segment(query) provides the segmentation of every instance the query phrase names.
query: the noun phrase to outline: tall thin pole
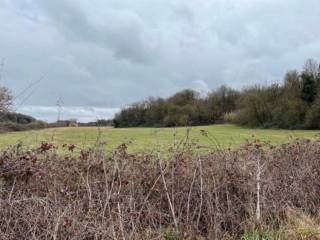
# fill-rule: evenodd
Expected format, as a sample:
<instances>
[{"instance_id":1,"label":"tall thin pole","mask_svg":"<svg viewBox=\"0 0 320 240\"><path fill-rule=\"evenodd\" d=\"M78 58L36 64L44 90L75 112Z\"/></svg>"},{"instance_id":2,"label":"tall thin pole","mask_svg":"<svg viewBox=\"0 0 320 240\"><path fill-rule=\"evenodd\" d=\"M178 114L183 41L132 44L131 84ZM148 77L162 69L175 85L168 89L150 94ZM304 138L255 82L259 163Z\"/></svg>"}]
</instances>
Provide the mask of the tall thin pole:
<instances>
[{"instance_id":1,"label":"tall thin pole","mask_svg":"<svg viewBox=\"0 0 320 240\"><path fill-rule=\"evenodd\" d=\"M59 98L56 104L57 105L58 113L57 121L59 122L61 119L61 115L63 102L61 98Z\"/></svg>"}]
</instances>

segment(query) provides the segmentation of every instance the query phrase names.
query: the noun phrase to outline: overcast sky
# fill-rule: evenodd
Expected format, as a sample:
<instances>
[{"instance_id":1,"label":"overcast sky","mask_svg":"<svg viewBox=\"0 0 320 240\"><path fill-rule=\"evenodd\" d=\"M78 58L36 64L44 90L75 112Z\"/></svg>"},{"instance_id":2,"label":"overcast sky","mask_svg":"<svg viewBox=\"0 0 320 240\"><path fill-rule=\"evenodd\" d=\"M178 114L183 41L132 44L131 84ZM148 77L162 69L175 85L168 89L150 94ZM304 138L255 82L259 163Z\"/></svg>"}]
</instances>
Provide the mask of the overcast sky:
<instances>
[{"instance_id":1,"label":"overcast sky","mask_svg":"<svg viewBox=\"0 0 320 240\"><path fill-rule=\"evenodd\" d=\"M149 96L168 96L181 89L190 88L203 92L209 91L223 84L238 88L258 83L263 84L281 80L284 73L291 69L300 69L307 57L320 60L320 0L89 0L0 0L0 59L3 59L0 84L9 87L17 97L16 110L53 122L57 116L56 101L62 99L63 107L62 117L67 118L71 117L86 121L94 119L111 117L118 109L126 104L143 99Z\"/></svg>"}]
</instances>

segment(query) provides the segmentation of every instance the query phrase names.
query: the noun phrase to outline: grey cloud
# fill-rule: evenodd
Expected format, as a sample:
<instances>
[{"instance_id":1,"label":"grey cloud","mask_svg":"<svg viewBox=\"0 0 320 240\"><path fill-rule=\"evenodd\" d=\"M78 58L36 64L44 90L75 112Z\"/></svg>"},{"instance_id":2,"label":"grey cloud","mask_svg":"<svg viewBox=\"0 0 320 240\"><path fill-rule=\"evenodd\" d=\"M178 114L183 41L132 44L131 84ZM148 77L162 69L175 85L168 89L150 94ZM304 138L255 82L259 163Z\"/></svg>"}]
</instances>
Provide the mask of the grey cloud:
<instances>
[{"instance_id":1,"label":"grey cloud","mask_svg":"<svg viewBox=\"0 0 320 240\"><path fill-rule=\"evenodd\" d=\"M181 19L185 21L186 21L187 24L194 24L195 22L195 17L194 13L190 7L186 5L179 5L175 7L174 7L173 11L173 15L176 17L173 19Z\"/></svg>"},{"instance_id":2,"label":"grey cloud","mask_svg":"<svg viewBox=\"0 0 320 240\"><path fill-rule=\"evenodd\" d=\"M127 59L135 62L144 63L148 62L152 60L153 50L145 39L143 39L143 25L138 16L131 12L125 11L113 11L111 10L105 13L105 20L97 25L93 24L87 16L84 10L80 8L77 1L66 1L62 0L48 1L37 0L37 4L52 21L51 23L68 38L73 41L82 41L94 43L101 47L109 49L114 53L114 57L120 59Z\"/></svg>"},{"instance_id":3,"label":"grey cloud","mask_svg":"<svg viewBox=\"0 0 320 240\"><path fill-rule=\"evenodd\" d=\"M95 121L99 119L112 119L119 110L119 108L109 108L87 107L69 106L65 106L61 108L60 119L63 120L76 119L80 122L86 122ZM20 107L20 112L26 114L34 116L38 119L50 122L56 121L58 116L58 108L54 106L27 106Z\"/></svg>"},{"instance_id":4,"label":"grey cloud","mask_svg":"<svg viewBox=\"0 0 320 240\"><path fill-rule=\"evenodd\" d=\"M317 27L320 20L320 6L317 0L302 1L298 0L189 0L142 0L136 1L124 0L3 0L0 10L0 58L6 58L6 63L1 85L6 85L16 93L44 75L44 79L17 102L27 97L23 105L53 106L61 96L67 106L117 108L150 96L167 96L186 87L205 92L225 83L238 88L252 84L258 84L280 80L287 69L299 69L307 58L311 57L320 60L320 32Z\"/></svg>"}]
</instances>

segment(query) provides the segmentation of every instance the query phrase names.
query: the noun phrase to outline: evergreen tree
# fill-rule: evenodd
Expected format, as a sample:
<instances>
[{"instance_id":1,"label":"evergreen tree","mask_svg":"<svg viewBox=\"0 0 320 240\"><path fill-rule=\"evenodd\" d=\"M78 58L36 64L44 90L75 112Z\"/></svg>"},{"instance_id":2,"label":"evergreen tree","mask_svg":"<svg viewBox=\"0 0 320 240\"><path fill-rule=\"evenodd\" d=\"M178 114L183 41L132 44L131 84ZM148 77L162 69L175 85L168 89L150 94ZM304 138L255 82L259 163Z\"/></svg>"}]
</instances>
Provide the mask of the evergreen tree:
<instances>
[{"instance_id":1,"label":"evergreen tree","mask_svg":"<svg viewBox=\"0 0 320 240\"><path fill-rule=\"evenodd\" d=\"M311 107L308 111L306 115L305 124L306 128L313 129L319 129L320 127L320 96L318 96Z\"/></svg>"},{"instance_id":2,"label":"evergreen tree","mask_svg":"<svg viewBox=\"0 0 320 240\"><path fill-rule=\"evenodd\" d=\"M316 82L313 75L310 74L306 72L303 72L301 76L302 80L302 91L301 96L304 102L311 103L314 101L317 91L316 90Z\"/></svg>"}]
</instances>

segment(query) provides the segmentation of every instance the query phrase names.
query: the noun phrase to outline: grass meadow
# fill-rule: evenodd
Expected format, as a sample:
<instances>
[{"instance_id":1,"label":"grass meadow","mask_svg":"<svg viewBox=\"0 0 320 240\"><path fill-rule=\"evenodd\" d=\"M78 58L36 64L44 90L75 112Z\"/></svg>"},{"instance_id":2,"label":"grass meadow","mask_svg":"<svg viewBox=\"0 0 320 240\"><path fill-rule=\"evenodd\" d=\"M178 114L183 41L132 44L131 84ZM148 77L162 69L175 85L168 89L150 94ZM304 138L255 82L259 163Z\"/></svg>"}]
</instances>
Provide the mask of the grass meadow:
<instances>
[{"instance_id":1,"label":"grass meadow","mask_svg":"<svg viewBox=\"0 0 320 240\"><path fill-rule=\"evenodd\" d=\"M165 155L158 152L149 152L129 154L123 144L110 153L103 151L104 144L99 144L93 149L82 149L80 154L65 152L57 153L52 144L42 143L40 148L9 147L0 153L0 239L59 239L63 240L76 239L91 240L95 239L170 240L203 240L207 239L238 240L320 240L320 170L319 166L320 152L320 142L301 140L271 148L257 140L232 149L222 149L205 154L195 154L198 146L181 143L182 147L173 148ZM254 131L229 125L216 126L201 128L192 128L189 137L198 139L204 143L218 139L222 145L239 144L252 134L264 139L279 143L287 140L290 135L297 137L313 137L317 132L258 130ZM165 144L172 141L173 129L158 129L159 134L151 133L152 129L101 129L101 136L111 139L110 146L131 138L137 139L131 145L133 151L143 147L148 148L156 137ZM70 128L6 135L2 135L13 141L15 137L28 141L38 135L38 140L43 136L61 142L67 141L88 144L98 136L97 129ZM177 138L182 137L186 130L177 128Z\"/></svg>"},{"instance_id":2,"label":"grass meadow","mask_svg":"<svg viewBox=\"0 0 320 240\"><path fill-rule=\"evenodd\" d=\"M205 149L213 146L221 148L233 148L241 146L246 140L256 138L264 142L269 142L272 144L280 144L288 142L296 138L306 138L310 139L315 138L319 135L320 131L298 130L257 129L251 129L229 124L220 125L200 126L187 128L183 127L175 128L109 128L105 127L99 128L94 127L74 128L57 128L20 132L11 132L0 135L0 148L3 149L11 145L15 145L19 142L24 146L30 147L37 146L43 141L53 143L59 146L65 144L74 144L77 149L87 148L94 146L98 138L106 142L106 151L112 150L119 145L126 142L128 147L128 152L134 153L142 151L149 151L155 148L160 148L165 149L175 142L183 141L188 135L190 141L196 142ZM203 132L207 132L207 136L204 136Z\"/></svg>"},{"instance_id":3,"label":"grass meadow","mask_svg":"<svg viewBox=\"0 0 320 240\"><path fill-rule=\"evenodd\" d=\"M316 139L320 131L248 129L233 125L212 125L186 128L56 128L33 131L5 133L0 135L0 157L0 239L128 239L137 240L144 239L177 240L210 239L233 240L302 240L309 239L320 240L320 215L319 211L320 177L319 159L320 155L320 141L306 141L301 139Z\"/></svg>"}]
</instances>

